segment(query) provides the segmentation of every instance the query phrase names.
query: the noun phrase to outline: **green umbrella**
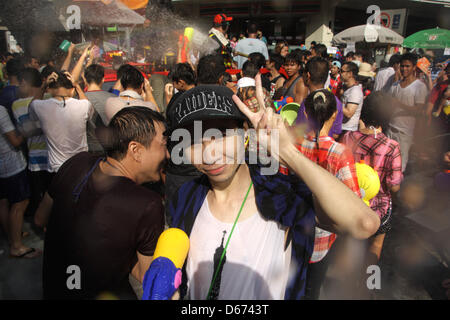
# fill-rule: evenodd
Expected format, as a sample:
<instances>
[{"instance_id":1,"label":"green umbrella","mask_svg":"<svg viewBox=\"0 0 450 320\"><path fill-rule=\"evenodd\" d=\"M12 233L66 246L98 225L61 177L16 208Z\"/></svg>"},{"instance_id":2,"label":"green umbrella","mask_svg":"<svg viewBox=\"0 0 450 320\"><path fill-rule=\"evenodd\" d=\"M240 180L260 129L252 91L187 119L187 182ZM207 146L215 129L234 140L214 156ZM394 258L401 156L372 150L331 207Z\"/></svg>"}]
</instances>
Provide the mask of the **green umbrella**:
<instances>
[{"instance_id":1,"label":"green umbrella","mask_svg":"<svg viewBox=\"0 0 450 320\"><path fill-rule=\"evenodd\" d=\"M408 37L404 39L403 46L409 48L416 48L435 49L450 48L450 30L444 29L437 28L433 29L428 29L417 32Z\"/></svg>"}]
</instances>

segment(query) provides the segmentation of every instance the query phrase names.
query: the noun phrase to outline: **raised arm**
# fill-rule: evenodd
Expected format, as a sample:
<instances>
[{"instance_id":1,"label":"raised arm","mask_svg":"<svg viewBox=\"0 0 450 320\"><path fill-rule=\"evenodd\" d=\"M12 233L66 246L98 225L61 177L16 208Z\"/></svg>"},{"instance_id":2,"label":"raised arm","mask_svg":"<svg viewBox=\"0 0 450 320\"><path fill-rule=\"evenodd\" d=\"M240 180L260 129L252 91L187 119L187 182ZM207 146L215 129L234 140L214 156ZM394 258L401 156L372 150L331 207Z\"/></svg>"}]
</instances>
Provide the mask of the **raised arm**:
<instances>
[{"instance_id":1,"label":"raised arm","mask_svg":"<svg viewBox=\"0 0 450 320\"><path fill-rule=\"evenodd\" d=\"M66 58L64 61L62 67L61 65L61 70L69 70L75 47L76 46L72 43L69 48L68 51Z\"/></svg>"},{"instance_id":2,"label":"raised arm","mask_svg":"<svg viewBox=\"0 0 450 320\"><path fill-rule=\"evenodd\" d=\"M84 62L88 56L89 49L92 47L86 47L76 64L71 73L72 77L74 83L77 83L80 77L83 67Z\"/></svg>"},{"instance_id":3,"label":"raised arm","mask_svg":"<svg viewBox=\"0 0 450 320\"><path fill-rule=\"evenodd\" d=\"M262 93L260 74L257 78L257 96L261 111L253 114L238 97L234 95L233 99L240 109L249 119L255 128L268 130L269 134L277 129L279 135L278 146L278 154L271 152L273 156L284 163L304 181L311 191L314 197L316 215L319 225L326 230L341 234L347 233L358 239L368 238L378 230L380 224L380 220L375 212L374 212L344 184L323 168L309 160L298 151L294 144L294 140L284 123L280 115L274 113L271 108L265 109ZM271 150L270 144L267 140L259 142Z\"/></svg>"},{"instance_id":4,"label":"raised arm","mask_svg":"<svg viewBox=\"0 0 450 320\"><path fill-rule=\"evenodd\" d=\"M311 161L301 154L293 144L288 145L290 146L280 147L280 156L288 166L292 170L304 181L314 195L315 209L318 223L321 228L340 234L348 233L353 237L357 239L365 239L373 235L379 228L380 220L375 212L374 212L344 184L324 169Z\"/></svg>"}]
</instances>

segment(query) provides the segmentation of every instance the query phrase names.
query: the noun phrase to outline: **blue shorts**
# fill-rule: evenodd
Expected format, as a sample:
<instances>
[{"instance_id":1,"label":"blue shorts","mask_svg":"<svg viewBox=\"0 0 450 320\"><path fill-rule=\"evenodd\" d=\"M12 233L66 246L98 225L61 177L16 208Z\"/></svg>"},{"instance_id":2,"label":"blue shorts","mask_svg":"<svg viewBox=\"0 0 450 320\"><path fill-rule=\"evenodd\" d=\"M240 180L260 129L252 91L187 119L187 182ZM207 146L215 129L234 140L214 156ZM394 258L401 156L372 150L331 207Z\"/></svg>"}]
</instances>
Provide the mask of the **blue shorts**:
<instances>
[{"instance_id":1,"label":"blue shorts","mask_svg":"<svg viewBox=\"0 0 450 320\"><path fill-rule=\"evenodd\" d=\"M24 170L19 173L13 176L6 178L0 178L0 199L7 199L9 202L11 204L20 202L30 198L31 195L29 182L27 172L27 170Z\"/></svg>"}]
</instances>

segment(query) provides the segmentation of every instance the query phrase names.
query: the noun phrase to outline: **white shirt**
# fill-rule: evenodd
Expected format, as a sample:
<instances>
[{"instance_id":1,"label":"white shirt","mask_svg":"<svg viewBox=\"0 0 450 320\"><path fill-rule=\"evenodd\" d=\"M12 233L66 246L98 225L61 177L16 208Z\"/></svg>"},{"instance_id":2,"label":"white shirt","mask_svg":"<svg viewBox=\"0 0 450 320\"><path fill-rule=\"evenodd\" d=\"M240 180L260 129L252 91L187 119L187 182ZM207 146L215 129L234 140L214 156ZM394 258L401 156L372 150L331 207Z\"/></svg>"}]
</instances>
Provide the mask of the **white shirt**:
<instances>
[{"instance_id":1,"label":"white shirt","mask_svg":"<svg viewBox=\"0 0 450 320\"><path fill-rule=\"evenodd\" d=\"M87 137L86 133L87 121L92 117L94 110L90 102L85 99L81 100L70 98L65 99L65 107L63 102L53 98L45 100L34 100L30 106L30 118L39 120L43 131L47 139L49 172L57 172L60 166L67 160L73 156L81 152L88 151Z\"/></svg>"},{"instance_id":2,"label":"white shirt","mask_svg":"<svg viewBox=\"0 0 450 320\"><path fill-rule=\"evenodd\" d=\"M285 236L285 229L275 222L264 220L258 212L241 222L237 223L230 240L226 255L226 259L221 278L219 300L265 300L274 299L279 300L284 299L285 291L289 275L289 267L291 259L291 244L284 252ZM202 300L206 298L213 275L214 264L213 259L216 249L220 246L224 235L223 231L227 231L223 243L224 248L234 223L223 223L212 215L206 198L195 221L190 237L190 250L188 256L186 269L188 278L188 294L190 299Z\"/></svg>"},{"instance_id":3,"label":"white shirt","mask_svg":"<svg viewBox=\"0 0 450 320\"><path fill-rule=\"evenodd\" d=\"M360 84L351 87L346 90L343 95L342 102L344 108L348 103L357 104L357 108L355 112L352 117L342 124L342 129L350 131L357 131L359 126L359 121L364 98L362 87ZM345 116L344 119L345 121Z\"/></svg>"},{"instance_id":4,"label":"white shirt","mask_svg":"<svg viewBox=\"0 0 450 320\"><path fill-rule=\"evenodd\" d=\"M406 87L402 88L399 81L395 82L392 86L390 90L390 94L394 97L401 101L404 105L412 106L425 103L428 94L428 90L425 84L420 80L416 79L416 80ZM415 117L407 114L409 113L401 108L397 108L391 119L390 126L402 132L407 135L412 137L414 133L415 123Z\"/></svg>"},{"instance_id":5,"label":"white shirt","mask_svg":"<svg viewBox=\"0 0 450 320\"><path fill-rule=\"evenodd\" d=\"M268 60L269 59L267 46L264 42L258 39L248 38L244 38L246 39L239 40L236 46L235 51L243 53L248 55L252 53L257 52L263 54L266 60ZM234 57L234 59L237 63L238 65L238 69L242 69L243 65L247 60L247 58L238 55Z\"/></svg>"},{"instance_id":6,"label":"white shirt","mask_svg":"<svg viewBox=\"0 0 450 320\"><path fill-rule=\"evenodd\" d=\"M121 92L119 97L112 97L107 99L105 105L105 112L106 120L108 124L114 116L117 113L124 108L129 107L137 106L141 106L149 108L157 112L156 106L152 102L144 101L141 95L136 92L132 90L127 90L122 92ZM132 98L128 100L124 98L127 97ZM136 100L130 100L134 98Z\"/></svg>"},{"instance_id":7,"label":"white shirt","mask_svg":"<svg viewBox=\"0 0 450 320\"><path fill-rule=\"evenodd\" d=\"M375 80L374 87L373 91L379 91L383 90L383 89L387 83L389 78L395 74L395 71L393 67L388 67L379 71L376 76Z\"/></svg>"}]
</instances>

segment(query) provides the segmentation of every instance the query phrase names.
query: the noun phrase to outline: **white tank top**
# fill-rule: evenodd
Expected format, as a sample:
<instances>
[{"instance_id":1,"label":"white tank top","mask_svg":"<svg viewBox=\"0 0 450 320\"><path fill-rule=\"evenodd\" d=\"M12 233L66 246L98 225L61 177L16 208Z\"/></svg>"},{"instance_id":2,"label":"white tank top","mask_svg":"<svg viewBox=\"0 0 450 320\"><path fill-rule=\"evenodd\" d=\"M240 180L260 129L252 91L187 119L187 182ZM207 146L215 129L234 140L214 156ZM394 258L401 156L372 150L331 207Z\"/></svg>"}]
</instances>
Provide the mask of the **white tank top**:
<instances>
[{"instance_id":1,"label":"white tank top","mask_svg":"<svg viewBox=\"0 0 450 320\"><path fill-rule=\"evenodd\" d=\"M289 269L291 258L291 244L284 252L285 234L286 229L273 221L264 220L258 212L241 222L238 222L233 232L227 251L221 279L219 300L283 300L289 275ZM213 216L209 208L206 197L195 221L190 237L190 250L188 256L186 269L188 278L188 299L197 300L202 300L206 299L213 274L214 263L213 259L215 251L221 245L223 237L223 247L225 247L233 223L223 223Z\"/></svg>"}]
</instances>

